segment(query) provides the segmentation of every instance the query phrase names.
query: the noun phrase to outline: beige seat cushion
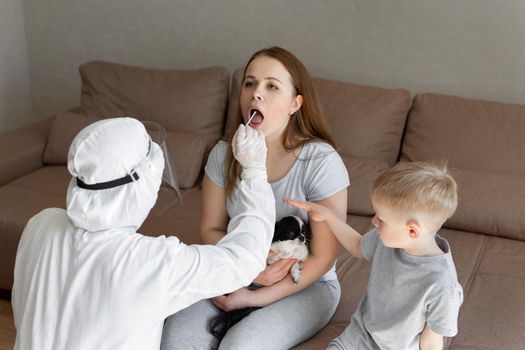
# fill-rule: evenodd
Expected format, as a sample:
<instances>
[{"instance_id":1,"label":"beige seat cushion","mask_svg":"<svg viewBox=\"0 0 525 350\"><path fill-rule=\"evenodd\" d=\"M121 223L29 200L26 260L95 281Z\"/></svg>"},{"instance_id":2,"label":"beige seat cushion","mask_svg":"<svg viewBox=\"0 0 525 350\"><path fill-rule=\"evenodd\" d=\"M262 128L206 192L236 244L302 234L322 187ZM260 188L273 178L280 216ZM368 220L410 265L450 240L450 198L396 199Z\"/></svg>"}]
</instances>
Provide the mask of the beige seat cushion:
<instances>
[{"instance_id":1,"label":"beige seat cushion","mask_svg":"<svg viewBox=\"0 0 525 350\"><path fill-rule=\"evenodd\" d=\"M194 70L184 70L150 69L100 61L93 61L79 66L82 83L80 107L84 114L92 115L100 117L117 116L133 116L138 119L154 121L164 126L168 131L189 132L200 135L206 142L208 150L214 145L222 134L228 96L229 73L224 67L216 67Z\"/></svg>"},{"instance_id":2,"label":"beige seat cushion","mask_svg":"<svg viewBox=\"0 0 525 350\"><path fill-rule=\"evenodd\" d=\"M496 237L491 237L478 234L468 234L476 238L476 242L481 244L481 248L477 245L468 245L463 236L468 235L462 232L454 232L445 236L450 242L453 255L464 291L464 302L461 308L458 325L459 331L456 337L452 340L451 349L522 349L525 342L525 332L521 331L525 321L525 280L522 275L525 270L525 242ZM472 273L463 278L460 270L466 271L463 261L470 261L475 264ZM452 240L452 236L459 236L457 240Z\"/></svg>"}]
</instances>

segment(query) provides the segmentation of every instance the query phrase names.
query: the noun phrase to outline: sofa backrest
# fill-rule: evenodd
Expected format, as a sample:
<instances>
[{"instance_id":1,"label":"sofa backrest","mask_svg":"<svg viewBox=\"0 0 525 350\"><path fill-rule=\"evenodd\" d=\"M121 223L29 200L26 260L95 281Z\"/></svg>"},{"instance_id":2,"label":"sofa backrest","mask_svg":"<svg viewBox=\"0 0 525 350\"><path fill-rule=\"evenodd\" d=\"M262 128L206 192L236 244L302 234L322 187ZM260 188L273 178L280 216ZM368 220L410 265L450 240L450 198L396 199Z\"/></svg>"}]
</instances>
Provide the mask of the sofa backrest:
<instances>
[{"instance_id":1,"label":"sofa backrest","mask_svg":"<svg viewBox=\"0 0 525 350\"><path fill-rule=\"evenodd\" d=\"M407 114L411 104L411 96L409 91L400 89L389 89L353 84L341 81L313 78L313 82L319 96L325 115L334 135L338 151L348 169L351 183L348 193L348 214L370 215L374 213L369 197L369 192L375 178L381 173L397 162ZM239 96L242 84L242 69L238 69L233 73L226 126L227 131L237 127L233 122L235 114L239 107Z\"/></svg>"},{"instance_id":2,"label":"sofa backrest","mask_svg":"<svg viewBox=\"0 0 525 350\"><path fill-rule=\"evenodd\" d=\"M174 160L179 186L184 189L194 186L197 181L207 154L223 133L228 94L229 73L224 67L214 67L195 70L175 70L142 68L101 61L93 61L79 66L82 84L80 106L74 110L58 113L53 122L43 157L44 163L52 165L65 165L67 161L67 152L74 137L82 128L99 119L122 116L127 116L159 123L167 129L167 146Z\"/></svg>"},{"instance_id":3,"label":"sofa backrest","mask_svg":"<svg viewBox=\"0 0 525 350\"><path fill-rule=\"evenodd\" d=\"M94 61L83 64L79 68L82 83L80 111L85 114L105 118L112 116L131 116L139 119L154 121L164 126L168 131L187 132L198 134L205 140L209 150L214 145L223 133L224 121L226 111L228 95L229 73L225 67L215 67L193 70L180 70L152 69L99 61Z\"/></svg>"},{"instance_id":4,"label":"sofa backrest","mask_svg":"<svg viewBox=\"0 0 525 350\"><path fill-rule=\"evenodd\" d=\"M523 209L525 202L525 105L508 104L429 93L416 95L407 122L406 133L403 141L401 161L431 160L447 160L452 174L458 183L459 203L456 213L445 225L445 227L525 240L525 217Z\"/></svg>"}]
</instances>

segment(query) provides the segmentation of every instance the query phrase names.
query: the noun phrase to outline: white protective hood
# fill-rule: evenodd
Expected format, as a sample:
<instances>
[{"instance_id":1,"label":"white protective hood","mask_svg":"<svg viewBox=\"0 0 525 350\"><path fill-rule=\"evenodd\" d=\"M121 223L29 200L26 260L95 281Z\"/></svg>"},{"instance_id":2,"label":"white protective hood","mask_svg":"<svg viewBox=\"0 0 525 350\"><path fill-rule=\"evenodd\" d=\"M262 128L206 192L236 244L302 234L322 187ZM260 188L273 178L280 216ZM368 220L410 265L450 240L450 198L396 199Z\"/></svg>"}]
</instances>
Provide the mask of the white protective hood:
<instances>
[{"instance_id":1,"label":"white protective hood","mask_svg":"<svg viewBox=\"0 0 525 350\"><path fill-rule=\"evenodd\" d=\"M152 142L142 123L132 118L113 118L99 121L90 125L82 130L74 139L68 152L68 169L73 177L69 185L67 196L67 213L75 226L90 231L96 231L120 228L132 228L134 232L140 227L156 201L164 166L164 160L162 151L156 143ZM138 174L138 179L126 184L106 189L91 189L81 188L77 182L77 178L87 185L101 184L123 178L134 173Z\"/></svg>"}]
</instances>

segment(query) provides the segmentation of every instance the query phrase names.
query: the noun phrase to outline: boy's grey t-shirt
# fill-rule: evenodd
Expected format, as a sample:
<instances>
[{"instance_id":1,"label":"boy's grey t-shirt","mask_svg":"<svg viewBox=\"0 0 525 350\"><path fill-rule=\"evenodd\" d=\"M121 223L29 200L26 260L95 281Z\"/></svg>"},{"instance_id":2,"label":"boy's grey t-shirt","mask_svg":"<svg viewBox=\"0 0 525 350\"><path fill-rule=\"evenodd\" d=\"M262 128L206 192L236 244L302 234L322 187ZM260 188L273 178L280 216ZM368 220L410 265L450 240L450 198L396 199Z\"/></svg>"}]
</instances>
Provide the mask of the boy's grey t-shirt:
<instances>
[{"instance_id":1,"label":"boy's grey t-shirt","mask_svg":"<svg viewBox=\"0 0 525 350\"><path fill-rule=\"evenodd\" d=\"M412 256L399 249L384 247L374 229L361 238L361 249L364 258L372 263L371 272L366 294L352 317L351 323L340 337L340 342L350 342L344 349L393 349L419 350L419 337L426 324L435 332L444 336L454 336L457 332L457 320L460 306L463 300L463 291L457 279L457 273L452 258L448 242L437 234L436 241L445 254L437 256Z\"/></svg>"},{"instance_id":2,"label":"boy's grey t-shirt","mask_svg":"<svg viewBox=\"0 0 525 350\"><path fill-rule=\"evenodd\" d=\"M276 182L270 183L275 197L277 221L286 216L295 215L300 217L308 222L308 213L283 203L286 198L310 201L319 201L327 198L346 188L350 185L348 173L342 159L332 146L323 142L311 142L305 144L300 152L299 156L290 170L285 176ZM228 144L224 141L219 141L211 151L205 169L206 175L218 186L225 187L226 181L225 161ZM320 280L333 280L337 279L334 266ZM228 199L226 204L228 215L237 204Z\"/></svg>"}]
</instances>

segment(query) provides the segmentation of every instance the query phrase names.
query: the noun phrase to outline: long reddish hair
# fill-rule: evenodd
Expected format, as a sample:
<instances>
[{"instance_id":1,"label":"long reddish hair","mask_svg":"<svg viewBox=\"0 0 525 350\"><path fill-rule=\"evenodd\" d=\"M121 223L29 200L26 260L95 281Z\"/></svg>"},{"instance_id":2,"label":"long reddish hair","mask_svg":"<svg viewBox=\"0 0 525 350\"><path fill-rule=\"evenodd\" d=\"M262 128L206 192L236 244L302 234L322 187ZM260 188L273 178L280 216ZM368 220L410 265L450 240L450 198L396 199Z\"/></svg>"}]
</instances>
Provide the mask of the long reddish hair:
<instances>
[{"instance_id":1,"label":"long reddish hair","mask_svg":"<svg viewBox=\"0 0 525 350\"><path fill-rule=\"evenodd\" d=\"M272 47L259 50L251 56L244 69L243 74L243 81L244 81L247 69L250 64L255 58L263 56L275 59L282 64L291 76L293 86L297 95L302 95L303 99L300 109L293 114L288 123L283 136L282 145L286 151L292 152L306 143L314 141L324 141L335 147L334 139L324 116L318 96L313 84L310 76L306 68L298 58L290 52L280 47ZM237 128L232 128L232 130L225 135L224 139L228 144L228 148L226 162L227 176L226 183L226 192L228 196L232 193L237 180L240 176L241 170L239 163L233 157L231 146L231 141ZM243 122L241 110L239 105L235 114L234 125L239 125Z\"/></svg>"}]
</instances>

